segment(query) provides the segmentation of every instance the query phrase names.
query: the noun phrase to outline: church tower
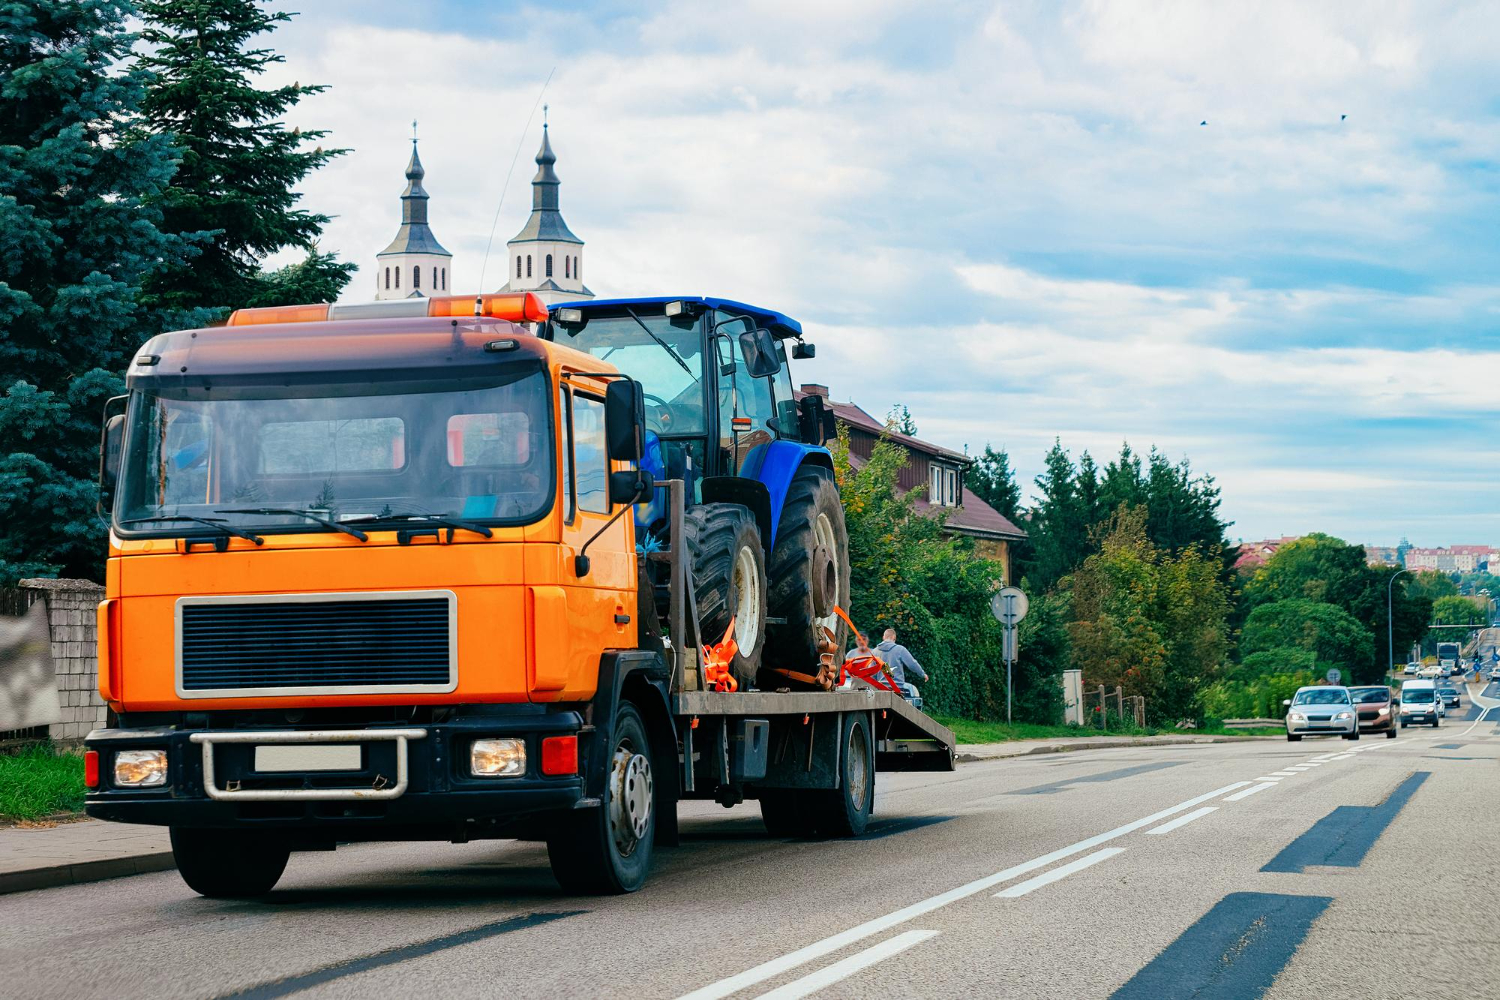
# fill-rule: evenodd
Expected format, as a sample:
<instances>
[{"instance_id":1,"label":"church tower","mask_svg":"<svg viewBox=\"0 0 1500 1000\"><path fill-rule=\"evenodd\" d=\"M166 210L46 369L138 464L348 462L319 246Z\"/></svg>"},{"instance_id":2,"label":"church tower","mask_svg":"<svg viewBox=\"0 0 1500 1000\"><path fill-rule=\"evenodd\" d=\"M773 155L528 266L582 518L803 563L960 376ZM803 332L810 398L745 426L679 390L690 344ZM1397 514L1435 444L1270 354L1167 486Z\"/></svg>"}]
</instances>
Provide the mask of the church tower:
<instances>
[{"instance_id":1,"label":"church tower","mask_svg":"<svg viewBox=\"0 0 1500 1000\"><path fill-rule=\"evenodd\" d=\"M425 172L417 153L416 123L413 122L412 154L405 173L408 183L401 196L401 224L395 239L376 256L377 300L451 294L448 286L452 255L437 242L428 224L428 196L422 185Z\"/></svg>"},{"instance_id":2,"label":"church tower","mask_svg":"<svg viewBox=\"0 0 1500 1000\"><path fill-rule=\"evenodd\" d=\"M533 291L548 304L591 298L593 294L582 282L581 271L583 242L569 230L559 211L559 179L554 169L556 158L549 141L548 126L544 120L542 144L535 158L538 170L532 181L533 193L532 213L523 228L508 243L508 280L501 292Z\"/></svg>"}]
</instances>

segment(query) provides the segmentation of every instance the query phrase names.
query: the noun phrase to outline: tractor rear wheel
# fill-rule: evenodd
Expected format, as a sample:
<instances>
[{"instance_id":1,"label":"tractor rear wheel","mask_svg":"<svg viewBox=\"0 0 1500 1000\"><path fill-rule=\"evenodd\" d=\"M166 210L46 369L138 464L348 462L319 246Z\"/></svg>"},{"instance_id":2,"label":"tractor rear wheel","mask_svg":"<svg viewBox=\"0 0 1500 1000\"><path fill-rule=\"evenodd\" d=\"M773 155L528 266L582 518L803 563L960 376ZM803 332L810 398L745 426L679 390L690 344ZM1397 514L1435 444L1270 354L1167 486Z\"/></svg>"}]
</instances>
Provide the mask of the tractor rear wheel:
<instances>
[{"instance_id":1,"label":"tractor rear wheel","mask_svg":"<svg viewBox=\"0 0 1500 1000\"><path fill-rule=\"evenodd\" d=\"M754 515L743 505L715 503L688 507L684 517L685 550L690 560L703 644L718 644L734 620L734 637L739 647L729 669L742 690L751 686L759 670L766 639L767 577L763 546Z\"/></svg>"},{"instance_id":2,"label":"tractor rear wheel","mask_svg":"<svg viewBox=\"0 0 1500 1000\"><path fill-rule=\"evenodd\" d=\"M770 580L770 614L786 622L770 626L766 652L771 665L810 673L817 668L824 625L833 632L836 649L841 652L847 645L847 626L832 612L835 606L847 607L851 590L847 532L838 488L829 469L806 465L793 477L783 506L774 549L767 563Z\"/></svg>"}]
</instances>

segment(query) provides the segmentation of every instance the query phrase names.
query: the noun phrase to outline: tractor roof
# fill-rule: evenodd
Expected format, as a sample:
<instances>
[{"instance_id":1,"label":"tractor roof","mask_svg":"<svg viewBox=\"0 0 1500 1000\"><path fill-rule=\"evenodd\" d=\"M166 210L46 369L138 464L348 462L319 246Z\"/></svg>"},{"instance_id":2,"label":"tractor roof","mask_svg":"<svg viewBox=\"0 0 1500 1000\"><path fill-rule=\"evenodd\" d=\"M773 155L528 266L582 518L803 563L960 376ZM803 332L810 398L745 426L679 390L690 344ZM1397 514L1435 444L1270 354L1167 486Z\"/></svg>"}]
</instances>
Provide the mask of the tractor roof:
<instances>
[{"instance_id":1,"label":"tractor roof","mask_svg":"<svg viewBox=\"0 0 1500 1000\"><path fill-rule=\"evenodd\" d=\"M714 297L673 295L661 296L578 301L572 301L556 304L554 308L576 308L586 311L603 307L615 307L627 305L655 305L675 301L700 303L714 309L723 308L746 313L773 327L779 327L784 331L783 336L802 336L802 324L780 312L728 299Z\"/></svg>"}]
</instances>

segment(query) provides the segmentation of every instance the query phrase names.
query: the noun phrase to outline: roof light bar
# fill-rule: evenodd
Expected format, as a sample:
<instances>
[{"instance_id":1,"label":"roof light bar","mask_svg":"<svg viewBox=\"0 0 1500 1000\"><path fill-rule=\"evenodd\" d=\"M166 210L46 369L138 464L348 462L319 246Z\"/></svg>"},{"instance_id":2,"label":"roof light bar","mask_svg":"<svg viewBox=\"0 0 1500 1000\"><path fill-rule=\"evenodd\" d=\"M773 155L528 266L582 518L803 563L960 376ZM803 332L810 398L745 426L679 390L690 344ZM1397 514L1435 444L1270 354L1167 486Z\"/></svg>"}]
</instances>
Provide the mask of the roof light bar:
<instances>
[{"instance_id":1,"label":"roof light bar","mask_svg":"<svg viewBox=\"0 0 1500 1000\"><path fill-rule=\"evenodd\" d=\"M239 326L363 319L432 317L462 317L483 316L517 322L544 322L548 315L547 305L533 292L519 292L472 296L448 296L338 305L318 304L240 309L231 314L227 326Z\"/></svg>"}]
</instances>

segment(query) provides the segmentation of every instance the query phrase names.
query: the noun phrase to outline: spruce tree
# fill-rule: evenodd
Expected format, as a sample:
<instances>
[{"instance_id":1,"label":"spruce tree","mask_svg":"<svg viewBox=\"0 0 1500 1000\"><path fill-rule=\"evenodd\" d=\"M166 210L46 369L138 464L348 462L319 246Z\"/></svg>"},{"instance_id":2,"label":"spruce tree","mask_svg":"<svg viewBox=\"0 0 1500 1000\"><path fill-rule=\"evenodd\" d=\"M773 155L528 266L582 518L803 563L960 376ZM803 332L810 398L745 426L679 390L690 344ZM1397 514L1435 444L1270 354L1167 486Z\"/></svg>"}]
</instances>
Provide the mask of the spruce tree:
<instances>
[{"instance_id":1,"label":"spruce tree","mask_svg":"<svg viewBox=\"0 0 1500 1000\"><path fill-rule=\"evenodd\" d=\"M95 513L99 425L102 402L123 389L119 373L139 343L160 330L161 316L137 304L139 284L152 268L184 259L182 242L157 228L160 217L150 200L165 188L174 168L169 139L135 130L146 73L125 64L135 38L123 28L134 7L124 0L31 0L0 4L0 331L0 442L0 585L31 575L99 576L105 539Z\"/></svg>"},{"instance_id":2,"label":"spruce tree","mask_svg":"<svg viewBox=\"0 0 1500 1000\"><path fill-rule=\"evenodd\" d=\"M965 477L965 483L969 490L991 507L1013 522L1019 524L1021 495L1007 452L1003 449L997 452L987 444L982 455L977 458Z\"/></svg>"},{"instance_id":3,"label":"spruce tree","mask_svg":"<svg viewBox=\"0 0 1500 1000\"><path fill-rule=\"evenodd\" d=\"M261 90L254 79L284 57L255 44L256 37L291 19L287 13L264 10L253 0L140 0L146 24L141 34L150 47L139 63L154 74L142 106L151 131L172 134L181 152L181 165L159 203L168 231L184 234L213 233L192 262L162 269L147 282L148 300L167 307L229 309L255 302L263 305L288 304L313 287L328 301L346 284L355 267L316 251L316 240L330 217L297 207L300 197L294 189L309 173L347 150L307 146L325 136L327 131L289 129L282 117L304 97L322 92L327 87L297 83ZM306 248L309 254L294 273L260 274L259 266L266 256L288 247Z\"/></svg>"}]
</instances>

